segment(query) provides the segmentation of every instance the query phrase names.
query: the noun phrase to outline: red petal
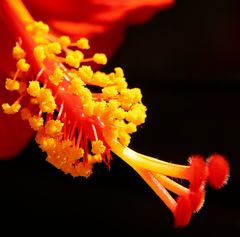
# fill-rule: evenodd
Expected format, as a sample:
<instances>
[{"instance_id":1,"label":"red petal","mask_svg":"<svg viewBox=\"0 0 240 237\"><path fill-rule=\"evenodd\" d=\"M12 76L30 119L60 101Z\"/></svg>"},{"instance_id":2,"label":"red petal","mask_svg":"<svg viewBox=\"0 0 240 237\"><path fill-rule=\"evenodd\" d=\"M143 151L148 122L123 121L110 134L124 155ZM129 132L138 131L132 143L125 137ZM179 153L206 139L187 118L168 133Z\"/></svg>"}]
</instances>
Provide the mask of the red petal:
<instances>
[{"instance_id":1,"label":"red petal","mask_svg":"<svg viewBox=\"0 0 240 237\"><path fill-rule=\"evenodd\" d=\"M187 225L190 221L192 214L192 210L191 203L190 199L186 196L179 196L177 200L177 205L174 212L175 222L175 227L183 227Z\"/></svg>"},{"instance_id":2,"label":"red petal","mask_svg":"<svg viewBox=\"0 0 240 237\"><path fill-rule=\"evenodd\" d=\"M23 149L28 143L33 136L33 132L30 128L27 122L22 120L19 113L17 114L11 115L7 115L3 113L2 108L0 108L0 129L1 133L0 140L0 159L10 158L13 157L23 150ZM12 103L16 98L12 97L12 94L10 99L9 92L5 90L4 85L3 75L0 72L0 94L1 92L0 100L0 104L7 102L8 102Z\"/></svg>"},{"instance_id":3,"label":"red petal","mask_svg":"<svg viewBox=\"0 0 240 237\"><path fill-rule=\"evenodd\" d=\"M122 41L125 29L130 24L143 23L151 17L158 10L168 7L173 4L173 0L95 0L58 0L57 3L55 1L29 0L24 0L24 2L32 14L34 18L41 20L50 25L57 35L62 35L69 34L74 40L80 37L88 37L92 46L93 52L100 51L106 53L110 57Z\"/></svg>"},{"instance_id":4,"label":"red petal","mask_svg":"<svg viewBox=\"0 0 240 237\"><path fill-rule=\"evenodd\" d=\"M222 187L227 183L229 176L229 172L230 170L229 165L226 159L222 156L218 154L214 154L210 156L207 161L209 171L208 180L208 181L212 187L216 189L220 189Z\"/></svg>"}]
</instances>

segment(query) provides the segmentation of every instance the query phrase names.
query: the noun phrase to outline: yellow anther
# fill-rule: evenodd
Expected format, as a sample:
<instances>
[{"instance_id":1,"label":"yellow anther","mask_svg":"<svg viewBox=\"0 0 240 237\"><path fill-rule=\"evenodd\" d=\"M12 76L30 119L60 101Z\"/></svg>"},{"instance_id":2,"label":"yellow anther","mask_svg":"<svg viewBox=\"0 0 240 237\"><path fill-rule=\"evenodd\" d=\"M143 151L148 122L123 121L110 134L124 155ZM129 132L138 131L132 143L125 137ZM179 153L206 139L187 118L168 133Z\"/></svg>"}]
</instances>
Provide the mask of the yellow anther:
<instances>
[{"instance_id":1,"label":"yellow anther","mask_svg":"<svg viewBox=\"0 0 240 237\"><path fill-rule=\"evenodd\" d=\"M87 178L88 177L92 174L92 164L88 163L87 164L83 164L83 162L79 162L75 167L76 171L79 176L82 176Z\"/></svg>"},{"instance_id":2,"label":"yellow anther","mask_svg":"<svg viewBox=\"0 0 240 237\"><path fill-rule=\"evenodd\" d=\"M86 38L80 38L76 43L77 47L79 47L81 49L89 49L90 48L88 39Z\"/></svg>"},{"instance_id":3,"label":"yellow anther","mask_svg":"<svg viewBox=\"0 0 240 237\"><path fill-rule=\"evenodd\" d=\"M78 50L74 51L71 51L67 52L66 60L65 58L67 64L70 66L74 67L75 68L79 68L81 60L82 61L84 57L84 56L82 52Z\"/></svg>"},{"instance_id":4,"label":"yellow anther","mask_svg":"<svg viewBox=\"0 0 240 237\"><path fill-rule=\"evenodd\" d=\"M115 86L108 86L110 87L106 87L102 89L102 93L104 98L112 98L118 95L118 92Z\"/></svg>"},{"instance_id":5,"label":"yellow anther","mask_svg":"<svg viewBox=\"0 0 240 237\"><path fill-rule=\"evenodd\" d=\"M131 110L127 112L126 119L127 121L132 122L137 125L139 125L145 122L146 114L146 107L142 104L136 104L132 106Z\"/></svg>"},{"instance_id":6,"label":"yellow anther","mask_svg":"<svg viewBox=\"0 0 240 237\"><path fill-rule=\"evenodd\" d=\"M40 83L37 81L31 81L30 80L29 85L27 89L28 94L34 97L38 96L40 92Z\"/></svg>"},{"instance_id":7,"label":"yellow anther","mask_svg":"<svg viewBox=\"0 0 240 237\"><path fill-rule=\"evenodd\" d=\"M55 137L59 135L60 135L62 130L63 124L60 120L50 120L46 123L45 128L45 132L47 136L51 137Z\"/></svg>"},{"instance_id":8,"label":"yellow anther","mask_svg":"<svg viewBox=\"0 0 240 237\"><path fill-rule=\"evenodd\" d=\"M47 44L47 47L46 45L45 51L47 55L50 54L60 54L62 49L61 48L61 44L57 42L54 42Z\"/></svg>"},{"instance_id":9,"label":"yellow anther","mask_svg":"<svg viewBox=\"0 0 240 237\"><path fill-rule=\"evenodd\" d=\"M20 83L18 81L8 78L7 77L5 84L5 88L10 91L19 90L20 86Z\"/></svg>"},{"instance_id":10,"label":"yellow anther","mask_svg":"<svg viewBox=\"0 0 240 237\"><path fill-rule=\"evenodd\" d=\"M98 71L93 74L92 83L101 87L105 87L106 86L110 83L111 83L111 81L108 75L102 72Z\"/></svg>"},{"instance_id":11,"label":"yellow anther","mask_svg":"<svg viewBox=\"0 0 240 237\"><path fill-rule=\"evenodd\" d=\"M34 22L26 26L26 30L30 33L34 35L40 34L44 35L48 33L49 31L49 27L48 25L43 23L42 21L37 21L39 22L34 21Z\"/></svg>"},{"instance_id":12,"label":"yellow anther","mask_svg":"<svg viewBox=\"0 0 240 237\"><path fill-rule=\"evenodd\" d=\"M43 61L46 57L44 46L40 45L39 45L35 47L34 50L34 55L37 61L39 62L43 62Z\"/></svg>"},{"instance_id":13,"label":"yellow anther","mask_svg":"<svg viewBox=\"0 0 240 237\"><path fill-rule=\"evenodd\" d=\"M42 127L44 122L43 118L35 115L33 116L28 119L29 121L29 123L32 129L36 131L37 131Z\"/></svg>"},{"instance_id":14,"label":"yellow anther","mask_svg":"<svg viewBox=\"0 0 240 237\"><path fill-rule=\"evenodd\" d=\"M4 111L4 113L9 114L14 114L18 112L20 110L21 106L17 100L16 102L15 102L11 105L7 104L9 103L4 103L3 102L2 107Z\"/></svg>"},{"instance_id":15,"label":"yellow anther","mask_svg":"<svg viewBox=\"0 0 240 237\"><path fill-rule=\"evenodd\" d=\"M101 53L95 53L93 57L93 61L99 64L101 64L105 65L107 62L107 58L105 54Z\"/></svg>"},{"instance_id":16,"label":"yellow anther","mask_svg":"<svg viewBox=\"0 0 240 237\"><path fill-rule=\"evenodd\" d=\"M39 104L39 107L42 112L53 113L57 106L56 105L55 100L50 89L46 88L41 88L39 93L37 97L37 100Z\"/></svg>"},{"instance_id":17,"label":"yellow anther","mask_svg":"<svg viewBox=\"0 0 240 237\"><path fill-rule=\"evenodd\" d=\"M92 95L88 88L87 88L83 86L84 84L81 80L80 78L75 78L71 80L71 83L68 87L68 92L70 92L76 95L81 95L81 100L83 104L86 102L87 102L92 99Z\"/></svg>"},{"instance_id":18,"label":"yellow anther","mask_svg":"<svg viewBox=\"0 0 240 237\"><path fill-rule=\"evenodd\" d=\"M60 38L59 36L58 42L61 44L62 48L66 48L71 44L71 40L69 36L61 36Z\"/></svg>"},{"instance_id":19,"label":"yellow anther","mask_svg":"<svg viewBox=\"0 0 240 237\"><path fill-rule=\"evenodd\" d=\"M102 161L102 155L101 154L97 154L95 155L89 157L91 158L88 158L89 162L93 164L96 163L101 163Z\"/></svg>"},{"instance_id":20,"label":"yellow anther","mask_svg":"<svg viewBox=\"0 0 240 237\"><path fill-rule=\"evenodd\" d=\"M131 122L127 124L126 123L125 130L126 132L130 134L137 131L137 128L135 124Z\"/></svg>"},{"instance_id":21,"label":"yellow anther","mask_svg":"<svg viewBox=\"0 0 240 237\"><path fill-rule=\"evenodd\" d=\"M49 79L54 85L58 86L60 82L61 83L62 82L64 78L64 74L62 70L58 67L54 70L53 76L52 74L51 76L50 74Z\"/></svg>"},{"instance_id":22,"label":"yellow anther","mask_svg":"<svg viewBox=\"0 0 240 237\"><path fill-rule=\"evenodd\" d=\"M20 112L21 114L21 118L24 120L30 120L28 119L32 116L30 110L27 108L23 108L23 110L22 108Z\"/></svg>"},{"instance_id":23,"label":"yellow anther","mask_svg":"<svg viewBox=\"0 0 240 237\"><path fill-rule=\"evenodd\" d=\"M95 102L94 105L94 112L93 110L94 115L100 116L104 113L106 109L106 104L108 104L104 101L99 101L101 102Z\"/></svg>"},{"instance_id":24,"label":"yellow anther","mask_svg":"<svg viewBox=\"0 0 240 237\"><path fill-rule=\"evenodd\" d=\"M92 78L93 74L93 72L90 66L84 66L86 65L82 66L81 66L78 71L79 72L79 76L80 76L82 80L90 80Z\"/></svg>"},{"instance_id":25,"label":"yellow anther","mask_svg":"<svg viewBox=\"0 0 240 237\"><path fill-rule=\"evenodd\" d=\"M49 152L49 153L54 151L55 149L56 151L57 141L55 138L45 137L43 138L45 139L39 139L38 135L37 137L36 135L36 140L39 144L40 148L44 151Z\"/></svg>"},{"instance_id":26,"label":"yellow anther","mask_svg":"<svg viewBox=\"0 0 240 237\"><path fill-rule=\"evenodd\" d=\"M139 88L135 88L131 89L132 96L133 98L132 97L133 103L141 102L140 101L142 100L142 96L141 91Z\"/></svg>"},{"instance_id":27,"label":"yellow anther","mask_svg":"<svg viewBox=\"0 0 240 237\"><path fill-rule=\"evenodd\" d=\"M114 67L115 75L116 77L120 77L120 78L124 77L124 73L122 68L120 67L116 67L115 69Z\"/></svg>"},{"instance_id":28,"label":"yellow anther","mask_svg":"<svg viewBox=\"0 0 240 237\"><path fill-rule=\"evenodd\" d=\"M13 46L12 54L13 58L17 59L17 60L25 57L26 55L25 51L21 48L21 46L17 44L14 48Z\"/></svg>"},{"instance_id":29,"label":"yellow anther","mask_svg":"<svg viewBox=\"0 0 240 237\"><path fill-rule=\"evenodd\" d=\"M121 120L125 118L126 116L126 111L123 110L125 109L120 108L116 109L113 113L113 116L117 119Z\"/></svg>"},{"instance_id":30,"label":"yellow anther","mask_svg":"<svg viewBox=\"0 0 240 237\"><path fill-rule=\"evenodd\" d=\"M20 58L22 59L19 59L16 65L18 70L25 72L27 72L29 70L30 66L27 62L26 64L26 60L24 58Z\"/></svg>"},{"instance_id":31,"label":"yellow anther","mask_svg":"<svg viewBox=\"0 0 240 237\"><path fill-rule=\"evenodd\" d=\"M129 134L124 131L120 131L122 132L119 132L119 141L122 145L127 146L129 145L130 141L131 138Z\"/></svg>"},{"instance_id":32,"label":"yellow anther","mask_svg":"<svg viewBox=\"0 0 240 237\"><path fill-rule=\"evenodd\" d=\"M89 116L93 115L94 109L94 102L90 100L89 101L83 104L83 110L85 114Z\"/></svg>"}]
</instances>

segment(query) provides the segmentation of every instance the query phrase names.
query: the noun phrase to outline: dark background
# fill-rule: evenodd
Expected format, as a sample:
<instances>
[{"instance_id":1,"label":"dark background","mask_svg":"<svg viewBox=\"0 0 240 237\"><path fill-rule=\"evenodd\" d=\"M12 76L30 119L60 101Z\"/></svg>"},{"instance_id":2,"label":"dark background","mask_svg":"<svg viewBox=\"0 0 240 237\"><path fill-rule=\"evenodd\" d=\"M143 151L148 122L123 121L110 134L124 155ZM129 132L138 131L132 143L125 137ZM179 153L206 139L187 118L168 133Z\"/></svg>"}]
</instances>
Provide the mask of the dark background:
<instances>
[{"instance_id":1,"label":"dark background","mask_svg":"<svg viewBox=\"0 0 240 237\"><path fill-rule=\"evenodd\" d=\"M123 66L130 87L140 87L143 94L143 102L148 107L146 123L133 135L130 147L145 154L156 156L165 160L185 164L190 154L199 153L206 157L213 152L218 152L226 156L229 161L231 169L231 176L227 186L217 192L208 187L204 206L198 214L194 215L189 225L183 229L174 229L172 214L147 185L127 164L114 155L110 172L104 165L95 166L93 175L87 179L70 177L57 170L45 161L45 155L41 153L34 141L14 160L0 162L0 231L7 226L9 233L13 230L29 232L34 236L40 233L47 235L51 233L55 234L67 231L79 236L84 234L113 235L135 235L140 234L150 236L194 236L227 234L229 236L236 235L240 230L239 202L240 196L240 150L240 114L239 110L240 94L240 10L239 1L223 0L178 0L173 8L160 12L149 22L143 25L129 27L125 40L105 70L110 71L116 66ZM30 227L36 228L33 232Z\"/></svg>"}]
</instances>

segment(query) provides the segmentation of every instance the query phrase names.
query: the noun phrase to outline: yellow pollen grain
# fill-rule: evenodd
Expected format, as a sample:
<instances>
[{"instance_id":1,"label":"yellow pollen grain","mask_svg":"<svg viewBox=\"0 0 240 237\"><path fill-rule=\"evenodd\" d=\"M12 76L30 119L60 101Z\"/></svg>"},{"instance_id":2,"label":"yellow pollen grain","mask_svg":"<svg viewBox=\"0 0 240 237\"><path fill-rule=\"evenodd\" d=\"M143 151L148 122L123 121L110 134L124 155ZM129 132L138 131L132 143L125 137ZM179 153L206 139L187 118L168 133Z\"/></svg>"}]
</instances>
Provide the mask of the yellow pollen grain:
<instances>
[{"instance_id":1,"label":"yellow pollen grain","mask_svg":"<svg viewBox=\"0 0 240 237\"><path fill-rule=\"evenodd\" d=\"M83 110L86 115L89 116L93 115L94 109L94 102L90 100L88 102L83 104Z\"/></svg>"},{"instance_id":2,"label":"yellow pollen grain","mask_svg":"<svg viewBox=\"0 0 240 237\"><path fill-rule=\"evenodd\" d=\"M19 59L16 65L18 70L22 71L23 72L27 72L29 70L30 66L26 61L24 58L20 58L22 59Z\"/></svg>"},{"instance_id":3,"label":"yellow pollen grain","mask_svg":"<svg viewBox=\"0 0 240 237\"><path fill-rule=\"evenodd\" d=\"M34 21L34 22L26 26L26 30L33 35L37 35L41 34L44 35L48 33L49 31L49 27L48 25L43 23L42 21Z\"/></svg>"},{"instance_id":4,"label":"yellow pollen grain","mask_svg":"<svg viewBox=\"0 0 240 237\"><path fill-rule=\"evenodd\" d=\"M60 120L50 120L46 123L45 128L45 132L47 136L51 137L55 137L59 135L60 135L62 130L63 124Z\"/></svg>"},{"instance_id":5,"label":"yellow pollen grain","mask_svg":"<svg viewBox=\"0 0 240 237\"><path fill-rule=\"evenodd\" d=\"M108 86L110 87L106 87L102 89L102 94L104 98L112 98L118 95L118 92L115 86Z\"/></svg>"},{"instance_id":6,"label":"yellow pollen grain","mask_svg":"<svg viewBox=\"0 0 240 237\"><path fill-rule=\"evenodd\" d=\"M77 175L82 176L88 178L92 173L92 164L88 163L87 164L83 164L83 162L79 162L75 167L77 174Z\"/></svg>"},{"instance_id":7,"label":"yellow pollen grain","mask_svg":"<svg viewBox=\"0 0 240 237\"><path fill-rule=\"evenodd\" d=\"M61 36L60 38L59 36L58 42L61 44L62 48L68 48L66 47L70 46L71 42L71 40L69 36Z\"/></svg>"},{"instance_id":8,"label":"yellow pollen grain","mask_svg":"<svg viewBox=\"0 0 240 237\"><path fill-rule=\"evenodd\" d=\"M7 104L9 103L4 103L2 104L2 108L4 111L4 113L9 114L14 114L18 112L20 110L21 106L19 102L17 101L15 102L11 105Z\"/></svg>"},{"instance_id":9,"label":"yellow pollen grain","mask_svg":"<svg viewBox=\"0 0 240 237\"><path fill-rule=\"evenodd\" d=\"M42 112L53 113L57 106L56 105L55 100L50 89L46 88L41 88L39 93L36 98L38 102L39 106L39 107Z\"/></svg>"},{"instance_id":10,"label":"yellow pollen grain","mask_svg":"<svg viewBox=\"0 0 240 237\"><path fill-rule=\"evenodd\" d=\"M120 67L116 67L115 69L114 67L115 75L116 77L120 77L120 78L124 77L124 73L122 68Z\"/></svg>"},{"instance_id":11,"label":"yellow pollen grain","mask_svg":"<svg viewBox=\"0 0 240 237\"><path fill-rule=\"evenodd\" d=\"M101 87L105 87L106 86L110 83L111 83L111 81L108 75L103 72L98 71L93 74L92 83Z\"/></svg>"},{"instance_id":12,"label":"yellow pollen grain","mask_svg":"<svg viewBox=\"0 0 240 237\"><path fill-rule=\"evenodd\" d=\"M42 127L44 122L43 118L35 115L31 117L28 119L30 125L33 130L37 131Z\"/></svg>"},{"instance_id":13,"label":"yellow pollen grain","mask_svg":"<svg viewBox=\"0 0 240 237\"><path fill-rule=\"evenodd\" d=\"M76 51L68 51L65 60L68 65L75 68L79 68L81 60L82 61L84 57L84 56L82 52L78 50L74 50Z\"/></svg>"},{"instance_id":14,"label":"yellow pollen grain","mask_svg":"<svg viewBox=\"0 0 240 237\"><path fill-rule=\"evenodd\" d=\"M35 47L34 50L34 55L37 61L39 62L43 62L46 57L44 46L40 45L39 45Z\"/></svg>"},{"instance_id":15,"label":"yellow pollen grain","mask_svg":"<svg viewBox=\"0 0 240 237\"><path fill-rule=\"evenodd\" d=\"M26 55L25 51L23 49L20 45L15 45L17 46L13 47L12 54L13 58L17 59L17 60L25 57Z\"/></svg>"},{"instance_id":16,"label":"yellow pollen grain","mask_svg":"<svg viewBox=\"0 0 240 237\"><path fill-rule=\"evenodd\" d=\"M37 81L31 81L30 80L29 85L27 89L27 93L32 96L35 97L39 95L40 91L40 83Z\"/></svg>"},{"instance_id":17,"label":"yellow pollen grain","mask_svg":"<svg viewBox=\"0 0 240 237\"><path fill-rule=\"evenodd\" d=\"M20 83L17 81L10 78L7 78L5 84L5 88L10 91L19 90L20 88Z\"/></svg>"},{"instance_id":18,"label":"yellow pollen grain","mask_svg":"<svg viewBox=\"0 0 240 237\"><path fill-rule=\"evenodd\" d=\"M47 53L48 54L60 54L62 49L61 48L61 44L57 42L53 42L46 45L45 53L46 51Z\"/></svg>"},{"instance_id":19,"label":"yellow pollen grain","mask_svg":"<svg viewBox=\"0 0 240 237\"><path fill-rule=\"evenodd\" d=\"M101 53L95 53L93 57L93 60L95 63L105 65L107 62L107 58L105 54Z\"/></svg>"},{"instance_id":20,"label":"yellow pollen grain","mask_svg":"<svg viewBox=\"0 0 240 237\"><path fill-rule=\"evenodd\" d=\"M142 104L136 104L132 106L131 110L127 112L126 119L128 121L133 123L137 125L139 125L145 122L146 114L146 107Z\"/></svg>"},{"instance_id":21,"label":"yellow pollen grain","mask_svg":"<svg viewBox=\"0 0 240 237\"><path fill-rule=\"evenodd\" d=\"M58 66L54 71L53 75L51 75L50 74L49 79L54 85L58 86L60 82L61 83L63 81L64 77L64 73Z\"/></svg>"},{"instance_id":22,"label":"yellow pollen grain","mask_svg":"<svg viewBox=\"0 0 240 237\"><path fill-rule=\"evenodd\" d=\"M93 154L103 154L105 151L106 147L104 145L102 140L95 140L97 141L92 141L92 150L91 150Z\"/></svg>"},{"instance_id":23,"label":"yellow pollen grain","mask_svg":"<svg viewBox=\"0 0 240 237\"><path fill-rule=\"evenodd\" d=\"M81 49L89 49L90 48L88 39L86 38L80 38L76 43L77 47L79 47Z\"/></svg>"},{"instance_id":24,"label":"yellow pollen grain","mask_svg":"<svg viewBox=\"0 0 240 237\"><path fill-rule=\"evenodd\" d=\"M82 66L78 69L79 75L80 76L82 80L90 80L93 76L93 72L90 66L86 66L84 65Z\"/></svg>"}]
</instances>

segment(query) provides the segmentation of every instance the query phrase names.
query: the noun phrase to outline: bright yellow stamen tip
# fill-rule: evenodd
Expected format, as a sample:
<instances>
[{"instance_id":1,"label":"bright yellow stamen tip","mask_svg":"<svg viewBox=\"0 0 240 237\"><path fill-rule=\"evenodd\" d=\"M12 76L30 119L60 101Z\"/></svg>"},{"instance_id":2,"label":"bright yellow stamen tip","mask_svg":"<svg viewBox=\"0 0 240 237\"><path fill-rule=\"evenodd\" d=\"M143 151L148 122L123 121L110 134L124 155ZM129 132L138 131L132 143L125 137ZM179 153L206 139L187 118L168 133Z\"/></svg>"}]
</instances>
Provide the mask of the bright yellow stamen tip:
<instances>
[{"instance_id":1,"label":"bright yellow stamen tip","mask_svg":"<svg viewBox=\"0 0 240 237\"><path fill-rule=\"evenodd\" d=\"M28 119L29 121L29 123L31 127L33 130L38 131L43 125L44 121L42 117L36 116L35 115L33 116Z\"/></svg>"},{"instance_id":2,"label":"bright yellow stamen tip","mask_svg":"<svg viewBox=\"0 0 240 237\"><path fill-rule=\"evenodd\" d=\"M90 66L84 66L86 65L82 66L81 66L78 71L80 76L82 80L90 80L92 78L93 74L93 72Z\"/></svg>"},{"instance_id":3,"label":"bright yellow stamen tip","mask_svg":"<svg viewBox=\"0 0 240 237\"><path fill-rule=\"evenodd\" d=\"M90 48L88 39L86 38L80 38L76 43L77 47L79 47L81 49L89 49Z\"/></svg>"},{"instance_id":4,"label":"bright yellow stamen tip","mask_svg":"<svg viewBox=\"0 0 240 237\"><path fill-rule=\"evenodd\" d=\"M62 82L64 78L64 74L62 70L61 69L57 67L54 71L53 75L51 75L50 74L49 79L54 85L58 86L60 82L61 83Z\"/></svg>"},{"instance_id":5,"label":"bright yellow stamen tip","mask_svg":"<svg viewBox=\"0 0 240 237\"><path fill-rule=\"evenodd\" d=\"M61 134L62 129L63 125L63 123L61 121L57 120L50 120L46 123L45 127L45 131L46 135L48 135L50 137L55 137Z\"/></svg>"},{"instance_id":6,"label":"bright yellow stamen tip","mask_svg":"<svg viewBox=\"0 0 240 237\"><path fill-rule=\"evenodd\" d=\"M10 105L7 103L2 104L2 107L4 111L4 113L9 114L14 114L18 112L20 110L21 106L17 100L16 102L15 102L11 105Z\"/></svg>"},{"instance_id":7,"label":"bright yellow stamen tip","mask_svg":"<svg viewBox=\"0 0 240 237\"><path fill-rule=\"evenodd\" d=\"M28 94L34 97L38 96L40 92L40 83L37 81L31 81L30 80L29 85L27 89Z\"/></svg>"},{"instance_id":8,"label":"bright yellow stamen tip","mask_svg":"<svg viewBox=\"0 0 240 237\"><path fill-rule=\"evenodd\" d=\"M12 54L13 58L17 59L17 60L25 57L26 55L25 51L20 47L22 46L16 45L17 46L13 47Z\"/></svg>"},{"instance_id":9,"label":"bright yellow stamen tip","mask_svg":"<svg viewBox=\"0 0 240 237\"><path fill-rule=\"evenodd\" d=\"M54 42L47 44L45 51L49 54L60 54L61 52L61 44L57 42Z\"/></svg>"},{"instance_id":10,"label":"bright yellow stamen tip","mask_svg":"<svg viewBox=\"0 0 240 237\"><path fill-rule=\"evenodd\" d=\"M96 140L98 141L92 141L92 153L95 154L103 154L105 151L106 147L104 146L102 141L100 140Z\"/></svg>"},{"instance_id":11,"label":"bright yellow stamen tip","mask_svg":"<svg viewBox=\"0 0 240 237\"><path fill-rule=\"evenodd\" d=\"M64 49L65 48L68 47L71 43L71 41L70 37L66 36L61 36L58 40L58 41L61 45Z\"/></svg>"},{"instance_id":12,"label":"bright yellow stamen tip","mask_svg":"<svg viewBox=\"0 0 240 237\"><path fill-rule=\"evenodd\" d=\"M21 70L19 71L27 72L29 70L30 66L27 62L26 64L26 60L23 58L19 59L19 60L16 65L17 67L17 69Z\"/></svg>"},{"instance_id":13,"label":"bright yellow stamen tip","mask_svg":"<svg viewBox=\"0 0 240 237\"><path fill-rule=\"evenodd\" d=\"M57 106L55 102L55 100L50 89L46 88L41 88L39 93L36 98L39 104L39 107L42 112L53 113Z\"/></svg>"},{"instance_id":14,"label":"bright yellow stamen tip","mask_svg":"<svg viewBox=\"0 0 240 237\"><path fill-rule=\"evenodd\" d=\"M105 54L101 53L95 53L93 57L93 61L99 64L101 64L105 65L107 62L107 58Z\"/></svg>"},{"instance_id":15,"label":"bright yellow stamen tip","mask_svg":"<svg viewBox=\"0 0 240 237\"><path fill-rule=\"evenodd\" d=\"M7 77L5 84L5 88L10 91L19 90L20 88L20 83L18 81L8 78Z\"/></svg>"},{"instance_id":16,"label":"bright yellow stamen tip","mask_svg":"<svg viewBox=\"0 0 240 237\"><path fill-rule=\"evenodd\" d=\"M81 60L82 61L84 57L84 56L82 52L78 50L74 51L71 51L67 52L66 61L66 63L70 66L71 66L75 68L79 68Z\"/></svg>"},{"instance_id":17,"label":"bright yellow stamen tip","mask_svg":"<svg viewBox=\"0 0 240 237\"><path fill-rule=\"evenodd\" d=\"M33 35L37 35L40 34L44 35L48 33L49 31L49 27L46 23L45 25L42 21L34 21L33 23L26 26L26 30Z\"/></svg>"},{"instance_id":18,"label":"bright yellow stamen tip","mask_svg":"<svg viewBox=\"0 0 240 237\"><path fill-rule=\"evenodd\" d=\"M34 55L37 61L39 62L43 62L43 61L46 57L45 51L43 46L41 45L39 45L35 47L34 50Z\"/></svg>"}]
</instances>

